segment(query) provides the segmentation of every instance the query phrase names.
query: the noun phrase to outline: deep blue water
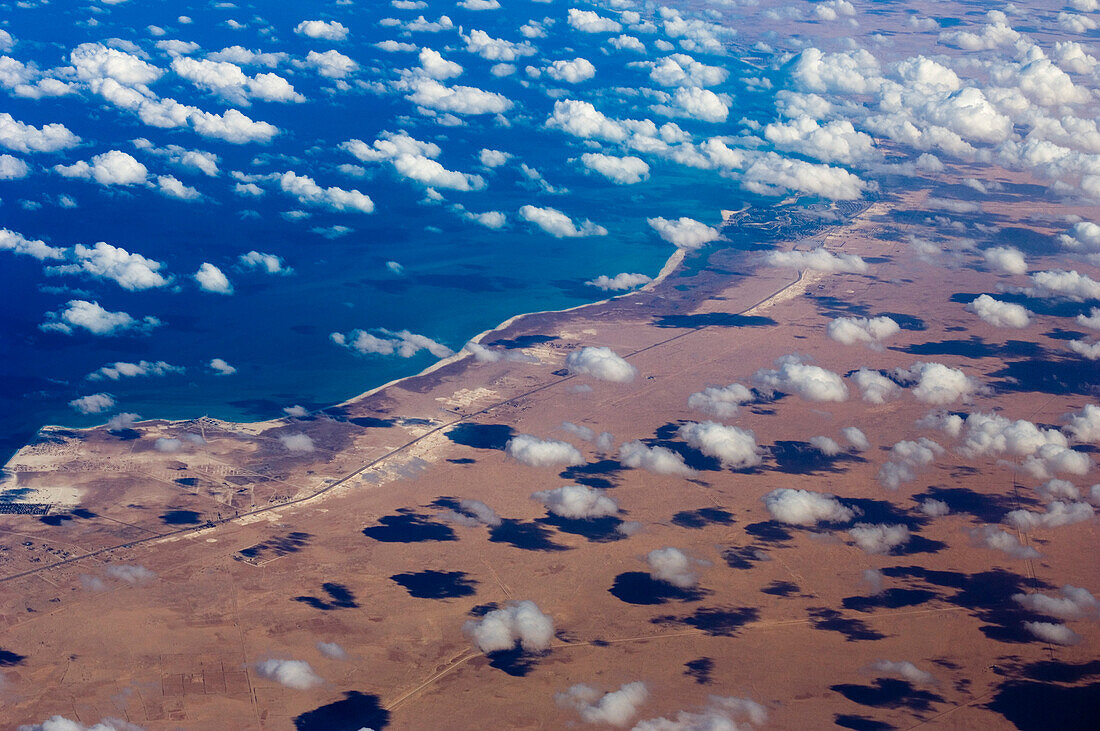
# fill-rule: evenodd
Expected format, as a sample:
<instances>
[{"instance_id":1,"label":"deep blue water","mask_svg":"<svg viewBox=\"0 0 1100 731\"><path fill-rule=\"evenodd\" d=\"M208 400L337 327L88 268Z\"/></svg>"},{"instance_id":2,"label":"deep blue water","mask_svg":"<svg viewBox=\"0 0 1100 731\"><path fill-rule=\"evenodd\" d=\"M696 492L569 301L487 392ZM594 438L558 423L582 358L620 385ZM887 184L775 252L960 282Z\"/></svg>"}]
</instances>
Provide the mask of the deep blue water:
<instances>
[{"instance_id":1,"label":"deep blue water","mask_svg":"<svg viewBox=\"0 0 1100 731\"><path fill-rule=\"evenodd\" d=\"M716 173L581 140L542 126L555 101L547 89L564 88L566 97L590 101L609 117L664 120L648 110L648 100L622 91L648 85L647 71L627 63L664 56L646 34L647 55L611 49L606 34L581 34L567 28L564 6L509 0L501 10L472 12L437 1L424 10L402 11L382 2L344 6L328 2L238 3L236 9L215 9L212 4L138 0L89 12L87 3L56 1L44 7L0 9L0 23L18 41L7 55L46 69L67 65L69 51L81 43L121 39L137 44L150 63L166 70L171 60L154 45L163 38L195 41L194 59L230 45L289 54L277 68L243 67L248 74L272 71L288 79L308 100L298 105L257 101L242 111L283 131L270 143L231 144L184 128L153 128L80 86L70 95L34 100L7 95L0 110L27 124L62 123L84 140L82 146L54 153L11 153L33 166L30 177L0 181L0 226L63 247L104 241L163 263L174 285L140 292L126 291L110 280L51 275L33 258L0 251L0 456L6 456L44 423L98 424L116 410L150 417L185 418L206 414L234 420L277 417L287 405L317 408L426 367L435 357L360 356L329 342L329 332L371 328L408 329L458 349L468 338L517 313L574 306L607 295L582 283L601 274L640 272L654 275L673 250L645 224L648 216L692 217L716 226L720 209L737 207L748 196ZM501 92L514 102L505 127L488 115L465 117L463 126L445 126L419 112L403 93L364 91L358 83L393 82L397 69L417 66L415 53L386 53L372 44L390 38L436 49L465 68L454 83ZM424 187L396 176L388 163L366 163L366 178L347 177L336 166L358 162L338 146L353 137L369 143L387 129L439 144L445 168L483 175L489 186L474 192L443 191L443 203L424 203ZM500 79L488 72L492 63L467 52L457 30L408 34L377 24L381 17L436 19L443 12L459 25L518 42L521 23L546 16L557 19L545 38L532 39L539 53L517 60L518 74ZM172 174L204 195L197 203L168 199L150 189L110 187L59 176L49 169L114 149L133 154L154 174ZM357 189L374 199L375 213L335 212L303 206L270 184L259 199L235 196L230 171L262 174L289 170L315 178L320 185ZM97 301L108 310L155 316L166 324L149 334L111 337L43 332L38 325L72 298ZM694 59L731 70L729 81L713 88L735 98L728 124L674 120L698 139L739 133L738 118L764 118L773 110L769 92L750 92L738 78L749 73L732 57L695 52ZM555 207L578 221L588 218L610 231L603 237L554 238L520 220L515 212L524 204ZM609 154L638 154L652 166L649 180L636 185L616 185L586 170L574 159L597 148ZM182 172L132 146L138 138L217 153L221 174L215 178ZM310 51L331 48L354 58L360 66L346 91L296 63ZM83 377L107 363L145 359L185 367L186 374L93 383ZM574 85L527 79L522 68L575 57L589 58L597 68L596 78ZM156 94L219 113L231 105L168 72L150 87ZM334 43L295 35L293 26L305 19L337 19L352 31L349 40ZM281 256L295 274L278 277L239 269L239 255L253 249ZM230 297L200 291L189 277L205 261L225 271L236 289ZM66 405L71 399L102 390L114 395L118 406L107 414L82 416ZM498 210L509 216L506 228L493 231L464 220L448 207L455 202L475 212ZM514 160L493 172L481 169L476 155L482 147L507 151ZM519 162L535 168L562 193L541 192L520 175ZM217 356L239 369L233 376L216 376L205 364ZM310 231L335 225L351 227L351 233L331 240ZM298 208L312 214L304 221L289 221L280 214ZM76 199L75 209L56 205L61 194ZM384 266L393 259L405 267L400 277ZM223 25L228 17L248 24L238 31ZM151 23L167 30L162 38L148 34ZM189 26L175 20L182 13L194 19Z\"/></svg>"}]
</instances>

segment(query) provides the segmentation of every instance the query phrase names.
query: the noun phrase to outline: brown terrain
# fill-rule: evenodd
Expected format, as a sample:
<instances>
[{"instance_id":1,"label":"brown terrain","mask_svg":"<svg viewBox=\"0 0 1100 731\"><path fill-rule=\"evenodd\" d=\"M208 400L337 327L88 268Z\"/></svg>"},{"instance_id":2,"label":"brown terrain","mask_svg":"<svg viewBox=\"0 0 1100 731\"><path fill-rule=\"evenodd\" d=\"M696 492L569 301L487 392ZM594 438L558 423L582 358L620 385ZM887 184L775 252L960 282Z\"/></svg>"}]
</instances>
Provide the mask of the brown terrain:
<instances>
[{"instance_id":1,"label":"brown terrain","mask_svg":"<svg viewBox=\"0 0 1100 731\"><path fill-rule=\"evenodd\" d=\"M708 386L751 385L753 373L794 352L842 376L863 366L885 371L926 360L961 369L987 389L947 408L964 413L983 411L1054 426L1089 402L1097 381L1096 365L1069 352L1059 331L1076 328L1072 319L1041 311L1023 331L989 327L963 307L979 293L1026 284L1026 278L990 272L964 238L985 224L1028 253L1033 269L1046 268L1043 248L1078 210L1032 199L1022 179L997 171L1005 191L984 200L981 213L959 214L930 209L925 198L961 196L966 189L942 181L843 210L840 223L817 224L797 203L760 216L732 214L722 241L693 254L657 287L570 312L522 317L481 339L494 350L538 358L479 363L468 357L309 417L251 424L146 421L122 431L46 429L5 468L29 514L0 514L0 695L5 728L61 715L90 725L108 716L150 728L560 728L583 725L576 711L556 705L554 695L579 682L606 691L644 680L650 695L631 722L704 707L710 695L750 698L766 707L773 728L1008 728L1097 706L1096 622L1070 621L1079 645L1050 645L1025 632L1024 621L1047 619L1023 609L1011 596L1070 585L1097 588L1096 520L1014 534L1042 555L1026 560L978 544L970 532L1019 507L1041 508L1035 480L996 456L965 458L952 437L914 424L932 408L905 392L881 405L865 403L850 381L848 401L813 403L792 393L747 404L725 423L752 430L765 457L755 469L732 470L690 448L675 433L681 422L714 419L688 407L688 396ZM463 630L465 622L512 600L531 600L554 621L555 638L544 652L482 653ZM775 521L760 498L778 487L833 493L863 516L847 523L802 528ZM620 517L573 520L552 515L530 494L576 482L604 489L621 507ZM753 240L800 251L818 247L865 258L868 273L801 272L764 266L765 251L743 250ZM892 444L924 435L946 450L894 492L875 480ZM517 434L569 441L588 461L581 467L531 467L508 457L502 447ZM699 471L692 477L664 476L620 464L617 446L635 438L675 448ZM879 349L839 344L825 335L835 316L886 314L904 326ZM565 371L564 358L582 346L609 346L639 370L632 383L607 382ZM649 578L646 554L668 545L698 560L698 587L683 589ZM855 521L907 525L913 539L890 554L869 554L846 531ZM257 663L273 658L306 660L323 682L301 690L258 673ZM851 425L864 431L872 447L826 457L808 443ZM503 518L499 526L456 524L448 510L463 498L484 502ZM605 454L560 427L566 421L614 434L616 447ZM921 683L868 669L877 661L909 661L935 679ZM906 240L910 234L937 240L943 252L923 261ZM917 506L930 496L948 503L950 515L929 518ZM278 437L308 434L315 451L290 452ZM155 450L154 441L200 434L173 454ZM317 642L337 642L347 657L324 656ZM881 588L863 581L868 569L880 570ZM324 724L325 706L348 725Z\"/></svg>"}]
</instances>

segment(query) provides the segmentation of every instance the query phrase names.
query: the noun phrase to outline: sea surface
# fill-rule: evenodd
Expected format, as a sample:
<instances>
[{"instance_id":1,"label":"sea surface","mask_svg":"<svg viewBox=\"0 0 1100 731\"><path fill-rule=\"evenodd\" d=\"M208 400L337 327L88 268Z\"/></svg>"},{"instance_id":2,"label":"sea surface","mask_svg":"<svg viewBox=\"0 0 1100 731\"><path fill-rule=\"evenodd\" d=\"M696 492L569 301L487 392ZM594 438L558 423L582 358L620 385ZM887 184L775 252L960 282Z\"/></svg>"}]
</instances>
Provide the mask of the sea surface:
<instances>
[{"instance_id":1,"label":"sea surface","mask_svg":"<svg viewBox=\"0 0 1100 731\"><path fill-rule=\"evenodd\" d=\"M172 420L208 415L233 421L282 417L284 407L320 408L428 366L437 359L424 350L411 357L356 353L330 342L332 332L409 330L457 350L471 337L518 313L570 307L609 296L584 282L601 275L635 271L654 276L675 249L647 224L647 218L688 216L717 227L721 210L765 203L714 172L572 136L544 125L557 97L589 101L608 117L673 121L697 138L744 133L740 120L774 116L773 91L745 85L742 77L762 75L732 57L692 51L693 59L729 70L729 79L710 88L732 100L729 121L720 123L656 117L642 87L653 87L648 68L630 64L667 56L654 45L659 36L639 34L647 53L618 50L608 45L609 34L579 33L568 27L564 5L509 0L498 10L470 12L449 1L410 11L380 3L189 3L146 1L107 5L56 0L50 4L0 8L0 23L16 40L6 55L72 82L72 94L32 100L8 93L1 109L27 125L63 124L83 140L79 146L56 152L11 153L31 166L28 177L0 181L0 227L64 248L103 241L160 262L172 281L168 286L131 292L102 277L51 273L50 263L0 250L0 458L5 459L45 424L92 426L119 412ZM164 70L172 60L156 43L168 38L194 42L193 59L229 46L287 54L275 67L242 66L246 74L278 73L307 99L297 104L254 100L240 111L280 128L270 143L233 144L189 129L154 127L104 99L66 69L72 49L83 43L100 43L127 51ZM499 119L494 115L424 115L394 84L418 64L416 52L386 52L374 44L389 39L435 49L464 68L460 77L443 81L503 93L514 105ZM339 146L349 139L371 142L386 131L402 131L443 148L438 160L445 168L483 176L487 187L476 191L437 190L443 200L432 200L423 185L396 175L389 162L360 163ZM124 151L147 165L151 177L173 175L202 194L198 200L176 200L143 186L108 186L62 176L51 170L110 150ZM232 171L261 176L291 170L322 185L360 190L374 200L374 213L340 212L303 204L266 181L262 197L237 195ZM105 336L42 331L40 324L75 298L164 323L150 332ZM462 35L476 28L519 44L521 24L546 17L555 20L510 77L491 74L494 63L467 51ZM577 159L589 151L639 155L651 166L647 181L620 186L584 168ZM579 225L585 218L607 229L607 235L557 238L521 220L516 211L526 204L559 209ZM148 86L157 95L220 114L235 105L168 72ZM137 139L217 154L217 177L184 171L134 146ZM523 69L581 56L596 66L595 78L574 84L531 78ZM112 362L165 361L184 373L89 382L87 375ZM301 63L309 52L333 49L355 60L359 70L341 81L321 76ZM234 284L231 296L201 291L190 276L206 261L218 266ZM312 38L293 32L299 22L313 18L340 21L350 32L342 42ZM278 255L294 273L280 276L243 269L236 259L251 250ZM434 33L408 31L380 19L408 21L421 14L431 21L446 13L454 27ZM113 409L84 416L68 405L71 400L101 391L114 397ZM454 204L473 212L501 211L509 222L496 231L463 219ZM484 148L508 152L511 160L493 171L482 167L477 154ZM537 169L552 191L526 177L519 165ZM221 376L208 365L218 357L237 369ZM362 176L339 170L345 163L363 166ZM341 236L316 233L333 226L347 227Z\"/></svg>"}]
</instances>

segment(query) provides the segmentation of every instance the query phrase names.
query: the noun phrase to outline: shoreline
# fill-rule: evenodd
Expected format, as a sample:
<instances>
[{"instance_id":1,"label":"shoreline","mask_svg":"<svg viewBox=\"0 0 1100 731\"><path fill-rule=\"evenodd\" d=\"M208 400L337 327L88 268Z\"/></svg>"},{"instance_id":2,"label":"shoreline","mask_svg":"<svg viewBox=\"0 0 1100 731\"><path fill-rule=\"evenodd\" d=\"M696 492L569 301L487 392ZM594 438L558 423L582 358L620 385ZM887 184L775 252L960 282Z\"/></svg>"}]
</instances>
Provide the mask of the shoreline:
<instances>
[{"instance_id":1,"label":"shoreline","mask_svg":"<svg viewBox=\"0 0 1100 731\"><path fill-rule=\"evenodd\" d=\"M463 347L450 356L438 360L415 373L399 377L356 394L348 398L309 412L310 417L331 409L347 406L407 381L429 375L443 368L468 359L473 355L465 346L470 343L480 344L483 339L493 334L504 330L525 318L574 312L588 307L599 306L626 296L652 292L678 269L686 257L686 250L675 246L673 251L654 278L641 287L609 296L602 299L556 310L542 310L519 313L510 317L493 327L476 334L464 343ZM202 418L210 418L223 423L248 425L253 427L283 423L296 417L284 416L254 421L229 421L205 415L186 419L167 419L154 417L135 421L134 425L158 423L167 425L182 424ZM103 423L85 427L69 427L57 424L44 424L34 434L36 439L45 431L62 429L74 432L91 432L107 427L108 421ZM0 468L0 481L7 470L7 466L21 451L33 442L29 441L11 455Z\"/></svg>"}]
</instances>

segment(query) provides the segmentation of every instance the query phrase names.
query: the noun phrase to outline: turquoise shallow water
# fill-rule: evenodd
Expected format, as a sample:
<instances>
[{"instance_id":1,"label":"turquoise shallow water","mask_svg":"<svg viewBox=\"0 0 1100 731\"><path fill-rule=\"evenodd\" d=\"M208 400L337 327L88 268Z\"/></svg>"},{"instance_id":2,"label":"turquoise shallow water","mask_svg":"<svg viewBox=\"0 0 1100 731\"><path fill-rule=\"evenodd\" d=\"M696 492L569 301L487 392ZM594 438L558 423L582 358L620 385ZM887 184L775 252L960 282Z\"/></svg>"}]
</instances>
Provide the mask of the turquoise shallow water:
<instances>
[{"instance_id":1,"label":"turquoise shallow water","mask_svg":"<svg viewBox=\"0 0 1100 731\"><path fill-rule=\"evenodd\" d=\"M166 419L210 415L235 421L277 417L285 406L322 407L428 366L435 357L360 356L329 342L329 332L382 328L420 333L457 350L474 335L518 313L569 307L608 296L583 282L599 275L633 271L655 275L673 250L646 225L647 216L690 216L716 226L720 209L736 207L748 198L727 179L649 156L650 178L639 185L615 185L581 167L576 158L596 146L543 125L558 93L519 74L501 80L489 74L490 63L464 51L458 31L401 38L440 50L466 67L457 82L504 93L514 104L504 126L488 115L470 116L457 128L422 115L400 94L365 91L354 83L393 82L416 56L381 52L372 44L395 35L377 22L381 15L402 15L382 4L334 12L352 30L349 40L333 44L308 40L290 31L299 20L332 10L328 3L256 4L248 10L265 18L231 33L221 11L204 4L134 3L112 7L96 27L80 26L87 12L75 3L56 2L50 17L38 9L5 8L1 13L18 44L8 53L46 69L66 63L69 50L81 43L121 37L161 69L171 62L144 28L151 23L166 27L166 37L195 41L203 53L233 44L289 54L276 70L308 100L297 105L255 101L243 111L283 130L270 144L237 145L198 136L188 129L148 127L131 114L106 104L86 89L57 99L7 99L7 112L29 124L63 123L85 141L77 149L27 156L35 169L24 179L0 181L0 226L61 247L105 241L161 262L174 279L169 287L131 292L103 279L52 275L35 259L2 252L0 334L0 453L9 454L45 423L90 426L117 410ZM374 140L382 132L400 130L440 146L443 166L485 177L484 191L445 192L442 202L426 203L424 188L396 176L388 164L367 164L365 177L347 177L338 166L358 162L338 146L348 139ZM569 97L588 100L613 118L651 117L645 102L623 91L646 81L645 71L627 65L641 57L608 50L604 38L565 33L558 23L520 65L585 55L598 65L597 79L567 88ZM142 187L106 187L53 174L51 165L87 159L111 148L133 153L155 174L173 173L203 194L198 202L173 201ZM302 206L270 185L261 199L234 195L232 170L261 174L291 170L329 186L360 189L375 201L373 214L340 213ZM109 310L156 317L165 324L148 335L115 337L43 333L38 325L72 298L96 301ZM553 207L607 228L607 236L557 239L519 220L516 211L525 204ZM217 153L221 176L186 175L135 149L133 138ZM517 25L548 10L545 4L517 2L500 11L475 15L446 4L454 19L518 41ZM311 49L331 46L360 63L351 89L341 90L295 63ZM737 61L696 53L696 59L731 69L730 80L716 88L736 99L731 119L768 113L770 96L739 87ZM92 383L84 376L109 362L166 361L186 373ZM151 86L161 96L219 111L227 105L168 74ZM200 292L188 276L204 261L222 267L235 286L232 297ZM270 276L240 269L235 258L252 249L279 255L295 272L290 276ZM118 405L108 414L82 416L67 406L70 399L100 391L112 393ZM475 211L502 210L511 221L499 232L472 224L454 213L454 203ZM482 169L477 156L482 147L507 151L513 160L494 171ZM736 125L676 120L699 136L736 133ZM557 192L544 191L523 176L520 163L538 169ZM232 376L218 376L205 365L216 356L238 368ZM337 225L351 230L332 240L312 231ZM299 209L311 214L306 220L287 219L286 212ZM59 207L61 195L73 197L77 208ZM387 270L387 261L401 262L403 275ZM174 21L184 11L195 20L188 26Z\"/></svg>"}]
</instances>

